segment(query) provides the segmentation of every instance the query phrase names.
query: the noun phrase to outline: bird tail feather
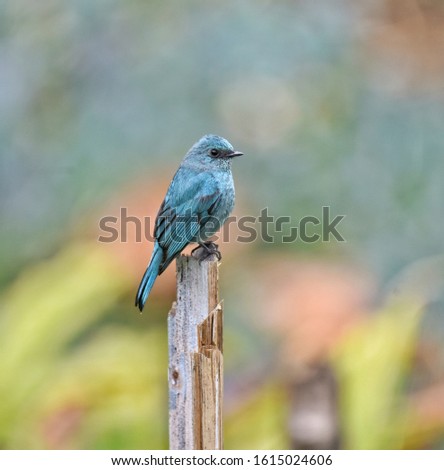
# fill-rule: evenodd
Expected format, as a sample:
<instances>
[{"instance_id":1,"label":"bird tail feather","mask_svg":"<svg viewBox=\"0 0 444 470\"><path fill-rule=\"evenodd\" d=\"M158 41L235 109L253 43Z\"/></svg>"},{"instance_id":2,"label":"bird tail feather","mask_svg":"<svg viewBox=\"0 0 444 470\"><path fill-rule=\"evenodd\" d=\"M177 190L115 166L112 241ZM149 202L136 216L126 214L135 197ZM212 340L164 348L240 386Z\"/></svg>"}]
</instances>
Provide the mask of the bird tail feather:
<instances>
[{"instance_id":1,"label":"bird tail feather","mask_svg":"<svg viewBox=\"0 0 444 470\"><path fill-rule=\"evenodd\" d=\"M136 297L135 304L139 309L142 312L150 292L159 273L159 269L163 256L162 249L156 243L149 265L144 274L140 283Z\"/></svg>"}]
</instances>

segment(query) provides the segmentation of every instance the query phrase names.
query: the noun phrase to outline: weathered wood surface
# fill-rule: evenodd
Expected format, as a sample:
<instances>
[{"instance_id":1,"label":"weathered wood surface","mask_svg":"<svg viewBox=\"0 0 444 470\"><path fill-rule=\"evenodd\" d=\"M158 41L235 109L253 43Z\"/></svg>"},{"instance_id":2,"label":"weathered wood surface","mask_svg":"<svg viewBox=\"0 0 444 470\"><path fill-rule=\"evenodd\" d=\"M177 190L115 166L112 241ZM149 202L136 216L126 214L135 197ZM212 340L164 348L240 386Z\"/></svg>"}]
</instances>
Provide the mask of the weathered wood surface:
<instances>
[{"instance_id":1,"label":"weathered wood surface","mask_svg":"<svg viewBox=\"0 0 444 470\"><path fill-rule=\"evenodd\" d=\"M169 362L169 429L170 449L223 449L222 420L223 376L223 312L218 293L218 271L219 263L215 261L204 261L200 263L192 257L180 256L177 261L177 300L170 311L168 320Z\"/></svg>"}]
</instances>

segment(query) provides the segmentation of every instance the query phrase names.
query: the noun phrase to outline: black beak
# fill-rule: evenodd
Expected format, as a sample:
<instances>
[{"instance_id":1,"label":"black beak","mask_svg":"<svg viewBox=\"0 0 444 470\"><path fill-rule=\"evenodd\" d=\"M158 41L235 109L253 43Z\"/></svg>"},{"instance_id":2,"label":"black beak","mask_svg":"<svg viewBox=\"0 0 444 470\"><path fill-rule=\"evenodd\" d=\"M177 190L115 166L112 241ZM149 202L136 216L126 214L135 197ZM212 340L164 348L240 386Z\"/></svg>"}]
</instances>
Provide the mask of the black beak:
<instances>
[{"instance_id":1,"label":"black beak","mask_svg":"<svg viewBox=\"0 0 444 470\"><path fill-rule=\"evenodd\" d=\"M233 151L232 153L225 155L228 157L238 157L244 155L242 152L237 151Z\"/></svg>"}]
</instances>

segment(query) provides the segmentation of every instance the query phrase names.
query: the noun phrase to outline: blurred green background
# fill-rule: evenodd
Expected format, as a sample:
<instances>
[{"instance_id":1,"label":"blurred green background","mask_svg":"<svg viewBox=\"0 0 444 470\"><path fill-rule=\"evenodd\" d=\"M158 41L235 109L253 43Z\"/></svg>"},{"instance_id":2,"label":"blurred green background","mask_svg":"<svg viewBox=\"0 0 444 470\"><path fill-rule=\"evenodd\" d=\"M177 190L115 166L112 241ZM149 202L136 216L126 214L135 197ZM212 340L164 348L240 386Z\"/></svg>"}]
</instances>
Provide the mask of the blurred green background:
<instances>
[{"instance_id":1,"label":"blurred green background","mask_svg":"<svg viewBox=\"0 0 444 470\"><path fill-rule=\"evenodd\" d=\"M167 449L167 365L166 316L175 295L174 265L158 280L142 317L133 306L134 295L151 250L151 243L137 240L131 223L126 242L99 243L99 220L125 207L133 217L155 216L172 175L184 153L204 133L222 134L247 155L233 164L237 194L236 215L258 215L265 206L273 216L290 215L295 221L306 215L320 216L323 206L331 206L332 215L347 215L339 228L347 242L283 243L278 233L275 243L235 243L236 228L231 227L231 241L222 244L221 295L225 303L225 447L231 449L325 448L365 449L444 448L444 183L444 2L440 0L312 0L165 1L7 0L0 3L0 214L0 449Z\"/></svg>"}]
</instances>

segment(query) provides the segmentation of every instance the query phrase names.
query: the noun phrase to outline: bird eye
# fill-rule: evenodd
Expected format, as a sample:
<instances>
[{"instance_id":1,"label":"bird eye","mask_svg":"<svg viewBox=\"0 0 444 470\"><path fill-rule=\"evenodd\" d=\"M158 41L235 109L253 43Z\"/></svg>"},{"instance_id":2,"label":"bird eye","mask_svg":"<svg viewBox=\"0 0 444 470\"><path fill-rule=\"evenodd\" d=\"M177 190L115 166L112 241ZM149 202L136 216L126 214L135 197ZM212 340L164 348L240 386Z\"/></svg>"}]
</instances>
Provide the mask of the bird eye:
<instances>
[{"instance_id":1,"label":"bird eye","mask_svg":"<svg viewBox=\"0 0 444 470\"><path fill-rule=\"evenodd\" d=\"M219 155L219 150L218 150L214 148L210 150L210 155L213 156L214 156L214 157Z\"/></svg>"}]
</instances>

